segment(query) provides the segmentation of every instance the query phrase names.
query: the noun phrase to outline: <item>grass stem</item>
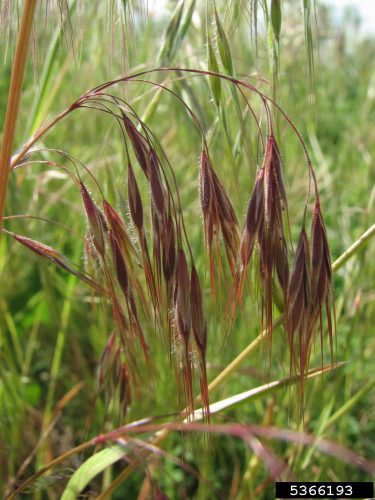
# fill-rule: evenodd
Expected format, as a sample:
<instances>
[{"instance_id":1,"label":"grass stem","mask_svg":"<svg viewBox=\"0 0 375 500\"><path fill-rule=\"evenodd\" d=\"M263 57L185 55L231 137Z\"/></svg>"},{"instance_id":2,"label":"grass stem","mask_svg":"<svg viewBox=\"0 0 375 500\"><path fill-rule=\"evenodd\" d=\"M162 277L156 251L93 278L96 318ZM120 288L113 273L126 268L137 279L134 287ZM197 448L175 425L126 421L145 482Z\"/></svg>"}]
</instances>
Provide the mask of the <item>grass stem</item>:
<instances>
[{"instance_id":1,"label":"grass stem","mask_svg":"<svg viewBox=\"0 0 375 500\"><path fill-rule=\"evenodd\" d=\"M19 106L20 101L26 61L30 38L36 0L26 0L24 4L20 28L11 77L8 101L4 125L2 145L0 155L0 229L2 228L9 173L9 167L13 145ZM0 240L1 238L1 230L0 232Z\"/></svg>"}]
</instances>

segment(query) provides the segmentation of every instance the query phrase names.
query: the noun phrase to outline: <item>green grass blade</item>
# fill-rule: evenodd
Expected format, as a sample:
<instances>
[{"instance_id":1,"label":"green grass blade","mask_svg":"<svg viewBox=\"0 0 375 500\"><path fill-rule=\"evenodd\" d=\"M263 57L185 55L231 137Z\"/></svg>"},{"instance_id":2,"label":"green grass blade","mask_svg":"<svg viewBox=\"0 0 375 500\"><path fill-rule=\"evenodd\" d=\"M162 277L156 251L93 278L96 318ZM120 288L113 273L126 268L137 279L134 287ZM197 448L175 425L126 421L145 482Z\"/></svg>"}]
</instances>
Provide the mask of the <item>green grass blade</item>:
<instances>
[{"instance_id":1,"label":"green grass blade","mask_svg":"<svg viewBox=\"0 0 375 500\"><path fill-rule=\"evenodd\" d=\"M375 380L372 380L367 384L350 399L329 418L326 423L325 428L331 425L344 415L346 413L366 395L369 391L375 387Z\"/></svg>"},{"instance_id":2,"label":"green grass blade","mask_svg":"<svg viewBox=\"0 0 375 500\"><path fill-rule=\"evenodd\" d=\"M221 61L225 70L228 75L233 75L234 70L232 57L230 48L227 36L221 22L215 5L215 18L217 38L217 44Z\"/></svg>"},{"instance_id":3,"label":"green grass blade","mask_svg":"<svg viewBox=\"0 0 375 500\"><path fill-rule=\"evenodd\" d=\"M375 380L372 380L367 384L351 398L344 404L334 413L329 417L328 415L322 420L321 424L315 433L316 437L319 438L329 426L333 424L340 418L351 410L369 391L375 387ZM313 446L307 449L305 458L302 464L303 469L307 467L316 448L317 447Z\"/></svg>"},{"instance_id":4,"label":"green grass blade","mask_svg":"<svg viewBox=\"0 0 375 500\"><path fill-rule=\"evenodd\" d=\"M71 477L62 495L61 500L75 500L81 492L82 492L92 479L102 472L111 465L121 459L124 455L124 449L121 447L109 447L93 455L78 468Z\"/></svg>"},{"instance_id":5,"label":"green grass blade","mask_svg":"<svg viewBox=\"0 0 375 500\"><path fill-rule=\"evenodd\" d=\"M208 71L219 73L219 68L211 38L209 32L207 32L208 64ZM221 98L221 79L213 76L209 76L209 82L212 95L216 105L219 106Z\"/></svg>"},{"instance_id":6,"label":"green grass blade","mask_svg":"<svg viewBox=\"0 0 375 500\"><path fill-rule=\"evenodd\" d=\"M46 102L50 100L50 93L52 85L56 80L55 66L60 42L63 36L64 28L64 23L60 23L54 34L50 45L47 54L43 67L39 85L40 90L35 99L30 113L29 130L29 135L32 136L41 125L47 110ZM73 9L76 3L76 0L71 0L69 7L69 13Z\"/></svg>"}]
</instances>

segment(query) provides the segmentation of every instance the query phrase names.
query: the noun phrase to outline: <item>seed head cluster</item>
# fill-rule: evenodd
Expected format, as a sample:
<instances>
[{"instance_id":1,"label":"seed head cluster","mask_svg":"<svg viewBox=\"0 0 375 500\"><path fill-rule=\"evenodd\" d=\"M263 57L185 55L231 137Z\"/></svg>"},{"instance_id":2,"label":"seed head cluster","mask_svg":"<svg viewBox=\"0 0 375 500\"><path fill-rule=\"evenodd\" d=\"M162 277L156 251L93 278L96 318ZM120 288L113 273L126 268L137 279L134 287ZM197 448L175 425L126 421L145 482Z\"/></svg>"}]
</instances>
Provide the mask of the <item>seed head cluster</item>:
<instances>
[{"instance_id":1,"label":"seed head cluster","mask_svg":"<svg viewBox=\"0 0 375 500\"><path fill-rule=\"evenodd\" d=\"M153 376L151 336L161 335L184 396L181 404L189 414L194 410L193 392L195 371L199 371L201 399L205 413L209 419L209 404L206 365L208 333L201 283L186 230L177 181L164 150L129 105L100 90L100 100L106 100L105 112L113 105L116 110L113 114L122 131L126 153L128 220L102 195L100 201L95 201L87 186L80 178L76 180L88 222L88 231L85 242L86 261L90 263L85 272L79 271L60 253L48 246L20 235L10 234L26 247L79 277L105 298L111 309L116 327L105 347L99 366L98 381L108 401L118 396L123 418L131 402L131 393L144 378L142 366L146 365L150 380ZM263 161L256 175L240 237L237 217L230 198L212 163L204 136L199 165L199 188L205 246L208 255L213 302L224 258L233 278L227 309L232 320L244 294L248 268L253 255L259 285L260 321L271 343L276 294L281 295L285 318L285 329L290 352L290 375L300 374L302 396L312 345L319 334L323 351L323 333L327 327L330 348L332 357L335 319L331 259L315 176L315 199L311 217L311 235L306 232L306 208L292 266L288 206L280 151L275 137L271 132L264 144ZM99 106L93 92L76 105ZM142 187L147 186L148 194Z\"/></svg>"}]
</instances>

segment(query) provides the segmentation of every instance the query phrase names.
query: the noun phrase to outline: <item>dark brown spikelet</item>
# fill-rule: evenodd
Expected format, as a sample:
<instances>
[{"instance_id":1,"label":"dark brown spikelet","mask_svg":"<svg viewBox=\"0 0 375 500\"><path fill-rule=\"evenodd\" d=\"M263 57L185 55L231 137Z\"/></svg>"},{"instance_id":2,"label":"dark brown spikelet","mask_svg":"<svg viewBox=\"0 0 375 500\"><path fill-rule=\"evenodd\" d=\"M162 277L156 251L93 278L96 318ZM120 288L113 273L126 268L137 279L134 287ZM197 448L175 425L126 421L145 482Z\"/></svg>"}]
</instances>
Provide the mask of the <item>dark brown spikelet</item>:
<instances>
[{"instance_id":1,"label":"dark brown spikelet","mask_svg":"<svg viewBox=\"0 0 375 500\"><path fill-rule=\"evenodd\" d=\"M259 229L263 223L264 213L264 168L261 168L258 173L256 179L252 194L250 198L246 215L245 222L239 249L239 268L237 272L226 309L226 315L229 319L230 324L233 320L238 304L242 295L244 281L248 265L258 238Z\"/></svg>"},{"instance_id":2,"label":"dark brown spikelet","mask_svg":"<svg viewBox=\"0 0 375 500\"><path fill-rule=\"evenodd\" d=\"M284 237L277 242L276 247L276 254L275 256L277 276L282 290L283 292L283 296L284 300L286 299L289 280L289 265L288 258L287 245Z\"/></svg>"},{"instance_id":3,"label":"dark brown spikelet","mask_svg":"<svg viewBox=\"0 0 375 500\"><path fill-rule=\"evenodd\" d=\"M176 340L181 339L183 346L184 383L185 396L186 402L186 408L189 413L193 411L192 373L190 357L190 349L189 342L191 327L191 292L190 277L184 252L181 248L178 252L175 281L174 302L174 325L176 333Z\"/></svg>"},{"instance_id":4,"label":"dark brown spikelet","mask_svg":"<svg viewBox=\"0 0 375 500\"><path fill-rule=\"evenodd\" d=\"M30 238L9 232L6 232L9 234L17 241L38 255L47 259L75 276L89 285L102 295L108 295L108 291L102 285L87 274L74 269L72 263L62 254L53 248Z\"/></svg>"},{"instance_id":5,"label":"dark brown spikelet","mask_svg":"<svg viewBox=\"0 0 375 500\"><path fill-rule=\"evenodd\" d=\"M111 367L114 356L114 350L116 338L115 332L113 332L110 337L106 345L99 362L98 373L98 380L99 386L102 386L109 371Z\"/></svg>"},{"instance_id":6,"label":"dark brown spikelet","mask_svg":"<svg viewBox=\"0 0 375 500\"><path fill-rule=\"evenodd\" d=\"M114 235L114 232L111 230L109 233L109 237L112 254L117 278L117 280L122 290L125 297L128 297L129 293L129 283L128 274L125 262L119 246L117 240Z\"/></svg>"},{"instance_id":7,"label":"dark brown spikelet","mask_svg":"<svg viewBox=\"0 0 375 500\"><path fill-rule=\"evenodd\" d=\"M149 353L145 339L139 322L136 304L132 289L129 285L129 279L126 264L120 248L113 232L109 231L109 237L112 254L117 280L122 291L126 302L131 329L136 332L136 334L140 342L146 360L149 360Z\"/></svg>"},{"instance_id":8,"label":"dark brown spikelet","mask_svg":"<svg viewBox=\"0 0 375 500\"><path fill-rule=\"evenodd\" d=\"M258 173L252 194L249 203L246 216L244 229L240 246L240 272L242 279L243 277L249 262L252 255L257 235L263 215L264 183L264 169L262 168Z\"/></svg>"},{"instance_id":9,"label":"dark brown spikelet","mask_svg":"<svg viewBox=\"0 0 375 500\"><path fill-rule=\"evenodd\" d=\"M120 378L119 394L120 412L120 416L121 420L123 420L131 403L131 386L130 382L128 369L126 364L122 364L120 370L120 375L119 380Z\"/></svg>"},{"instance_id":10,"label":"dark brown spikelet","mask_svg":"<svg viewBox=\"0 0 375 500\"><path fill-rule=\"evenodd\" d=\"M171 311L170 306L173 300L173 287L176 265L176 247L175 230L173 220L170 216L167 216L163 229L161 241L162 247L162 267L165 285L167 305L166 310L166 324L169 335L170 347L172 347L172 325L173 321L171 315Z\"/></svg>"},{"instance_id":11,"label":"dark brown spikelet","mask_svg":"<svg viewBox=\"0 0 375 500\"><path fill-rule=\"evenodd\" d=\"M267 140L265 155L263 164L264 172L264 217L259 229L260 261L260 273L263 288L262 295L262 317L267 331L272 339L273 302L274 290L274 281L275 270L280 282L281 287L286 293L286 281L288 277L287 249L285 240L282 211L285 210L287 216L287 202L284 184L281 173L281 161L278 147L275 138L271 135Z\"/></svg>"},{"instance_id":12,"label":"dark brown spikelet","mask_svg":"<svg viewBox=\"0 0 375 500\"><path fill-rule=\"evenodd\" d=\"M155 311L157 310L159 301L158 299L157 288L155 281L150 259L147 242L144 229L143 208L141 197L132 166L129 162L128 169L128 192L129 208L132 221L138 233L139 241L141 248L144 270L147 286L150 293L152 303Z\"/></svg>"},{"instance_id":13,"label":"dark brown spikelet","mask_svg":"<svg viewBox=\"0 0 375 500\"><path fill-rule=\"evenodd\" d=\"M165 222L163 236L162 240L163 254L163 272L164 278L167 283L171 282L175 272L176 258L176 248L175 233L173 221L171 217L168 217Z\"/></svg>"},{"instance_id":14,"label":"dark brown spikelet","mask_svg":"<svg viewBox=\"0 0 375 500\"><path fill-rule=\"evenodd\" d=\"M150 160L149 177L151 190L152 200L154 204L157 214L160 220L164 219L163 218L165 207L165 196L160 171L160 165L158 157L154 149L150 149Z\"/></svg>"},{"instance_id":15,"label":"dark brown spikelet","mask_svg":"<svg viewBox=\"0 0 375 500\"><path fill-rule=\"evenodd\" d=\"M155 150L151 148L150 153L149 180L150 182L152 202L151 207L152 233L153 258L154 270L154 274L156 281L156 285L158 301L161 305L162 299L162 289L161 278L162 258L161 254L162 238L162 227L164 226L165 204L165 197L163 184L160 173L161 169L160 162Z\"/></svg>"},{"instance_id":16,"label":"dark brown spikelet","mask_svg":"<svg viewBox=\"0 0 375 500\"><path fill-rule=\"evenodd\" d=\"M144 136L138 131L136 127L130 119L122 112L123 119L126 131L133 147L134 153L137 159L139 164L147 178L149 177L149 166L150 162L149 147L147 142Z\"/></svg>"},{"instance_id":17,"label":"dark brown spikelet","mask_svg":"<svg viewBox=\"0 0 375 500\"><path fill-rule=\"evenodd\" d=\"M186 259L184 251L181 248L178 252L175 289L175 320L177 329L186 345L189 340L191 324L190 288L190 278Z\"/></svg>"},{"instance_id":18,"label":"dark brown spikelet","mask_svg":"<svg viewBox=\"0 0 375 500\"><path fill-rule=\"evenodd\" d=\"M105 252L105 242L104 235L107 229L105 221L103 215L91 197L87 189L84 184L80 181L80 189L86 212L89 224L89 227L92 238L93 243L96 250L102 258L104 258Z\"/></svg>"},{"instance_id":19,"label":"dark brown spikelet","mask_svg":"<svg viewBox=\"0 0 375 500\"><path fill-rule=\"evenodd\" d=\"M136 253L129 234L127 229L122 219L116 210L112 207L108 201L103 200L103 206L106 219L114 235L122 250L125 254L128 260L130 256Z\"/></svg>"},{"instance_id":20,"label":"dark brown spikelet","mask_svg":"<svg viewBox=\"0 0 375 500\"><path fill-rule=\"evenodd\" d=\"M117 346L116 350L115 350L113 363L111 372L112 378L112 382L113 388L115 388L119 385L120 381L121 373L121 347Z\"/></svg>"},{"instance_id":21,"label":"dark brown spikelet","mask_svg":"<svg viewBox=\"0 0 375 500\"><path fill-rule=\"evenodd\" d=\"M313 212L312 222L311 239L312 250L311 255L312 277L312 282L311 287L312 291L311 304L311 312L314 322L318 323L320 332L322 355L323 357L323 326L322 313L325 308L331 355L331 360L333 363L333 338L335 331L335 318L332 269L329 247L327 239L325 226L319 202L316 201Z\"/></svg>"},{"instance_id":22,"label":"dark brown spikelet","mask_svg":"<svg viewBox=\"0 0 375 500\"><path fill-rule=\"evenodd\" d=\"M194 265L191 272L191 304L192 326L195 341L198 348L200 359L200 383L202 404L208 418L209 418L209 401L206 367L207 330L207 325L204 313L203 306L202 292L201 289L198 275Z\"/></svg>"},{"instance_id":23,"label":"dark brown spikelet","mask_svg":"<svg viewBox=\"0 0 375 500\"><path fill-rule=\"evenodd\" d=\"M129 208L132 221L138 231L143 231L143 207L141 198L139 190L134 173L133 168L129 162L128 169L128 192Z\"/></svg>"},{"instance_id":24,"label":"dark brown spikelet","mask_svg":"<svg viewBox=\"0 0 375 500\"><path fill-rule=\"evenodd\" d=\"M289 277L288 253L284 231L283 210L288 221L287 202L286 193L282 176L280 153L275 138L271 135L267 140L262 166L257 175L252 194L250 198L240 245L239 260L239 266L234 285L234 290L230 295L231 311L230 318L233 318L235 310L242 294L246 269L252 256L255 245L259 246L259 280L261 295L261 323L269 335L270 344L272 340L273 306L276 295L275 284L275 278L279 281L285 306Z\"/></svg>"},{"instance_id":25,"label":"dark brown spikelet","mask_svg":"<svg viewBox=\"0 0 375 500\"><path fill-rule=\"evenodd\" d=\"M291 374L294 374L296 366L299 370L301 384L300 388L302 397L304 390L304 381L308 366L308 359L310 351L311 341L311 314L310 310L311 298L311 270L309 245L306 233L302 228L296 250L294 264L290 279L288 288L287 303L286 326L290 351L290 358Z\"/></svg>"},{"instance_id":26,"label":"dark brown spikelet","mask_svg":"<svg viewBox=\"0 0 375 500\"><path fill-rule=\"evenodd\" d=\"M211 286L213 297L214 295L215 284L214 277L214 264L213 260L212 247L214 231L214 227L217 226L217 211L212 190L211 170L206 153L203 149L201 154L199 182L200 186L200 200L203 218L205 244L208 252L210 266Z\"/></svg>"},{"instance_id":27,"label":"dark brown spikelet","mask_svg":"<svg viewBox=\"0 0 375 500\"><path fill-rule=\"evenodd\" d=\"M156 209L153 203L151 207L152 231L153 259L153 266L154 274L156 282L158 299L161 306L162 304L162 284L161 280L162 268L162 249L161 251L162 243L162 225L160 220Z\"/></svg>"},{"instance_id":28,"label":"dark brown spikelet","mask_svg":"<svg viewBox=\"0 0 375 500\"><path fill-rule=\"evenodd\" d=\"M229 198L223 186L213 168L207 153L203 148L201 155L199 183L200 189L200 200L203 218L205 242L209 255L212 293L214 298L215 282L215 269L212 246L215 238L215 246L217 250L217 262L220 263L219 244L219 230L221 230L229 267L233 277L235 274L235 269L239 243L237 218Z\"/></svg>"},{"instance_id":29,"label":"dark brown spikelet","mask_svg":"<svg viewBox=\"0 0 375 500\"><path fill-rule=\"evenodd\" d=\"M199 182L200 192L200 201L203 217L208 216L210 212L212 198L211 189L211 178L209 164L207 160L207 156L204 149L201 154Z\"/></svg>"},{"instance_id":30,"label":"dark brown spikelet","mask_svg":"<svg viewBox=\"0 0 375 500\"><path fill-rule=\"evenodd\" d=\"M213 184L213 191L217 204L217 212L223 237L224 244L227 256L228 263L233 277L235 276L236 262L239 247L238 224L237 218L229 197L226 192L217 175L211 165L211 169Z\"/></svg>"}]
</instances>

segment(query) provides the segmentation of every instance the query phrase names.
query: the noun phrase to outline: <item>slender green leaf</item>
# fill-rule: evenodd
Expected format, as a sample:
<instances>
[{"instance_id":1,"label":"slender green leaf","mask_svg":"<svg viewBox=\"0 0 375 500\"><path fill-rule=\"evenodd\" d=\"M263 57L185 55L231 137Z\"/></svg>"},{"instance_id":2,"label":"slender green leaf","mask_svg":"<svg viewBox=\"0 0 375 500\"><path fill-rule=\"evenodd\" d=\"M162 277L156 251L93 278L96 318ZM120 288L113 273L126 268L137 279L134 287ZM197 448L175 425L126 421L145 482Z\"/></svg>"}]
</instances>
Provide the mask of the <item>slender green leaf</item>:
<instances>
[{"instance_id":1,"label":"slender green leaf","mask_svg":"<svg viewBox=\"0 0 375 500\"><path fill-rule=\"evenodd\" d=\"M281 4L280 0L272 0L271 5L271 19L273 31L277 43L279 43L281 27Z\"/></svg>"},{"instance_id":2,"label":"slender green leaf","mask_svg":"<svg viewBox=\"0 0 375 500\"><path fill-rule=\"evenodd\" d=\"M217 44L220 56L221 61L225 70L229 75L233 75L234 70L231 52L228 40L225 32L221 23L220 19L215 6L215 17L217 37Z\"/></svg>"},{"instance_id":3,"label":"slender green leaf","mask_svg":"<svg viewBox=\"0 0 375 500\"><path fill-rule=\"evenodd\" d=\"M62 495L61 500L75 500L84 489L95 477L124 456L124 448L117 446L107 448L93 455L78 468L71 477Z\"/></svg>"},{"instance_id":4,"label":"slender green leaf","mask_svg":"<svg viewBox=\"0 0 375 500\"><path fill-rule=\"evenodd\" d=\"M214 72L219 72L219 68L211 38L208 32L207 34L208 59L208 70ZM219 77L209 76L210 87L215 102L217 106L219 106L221 97L221 81Z\"/></svg>"}]
</instances>

